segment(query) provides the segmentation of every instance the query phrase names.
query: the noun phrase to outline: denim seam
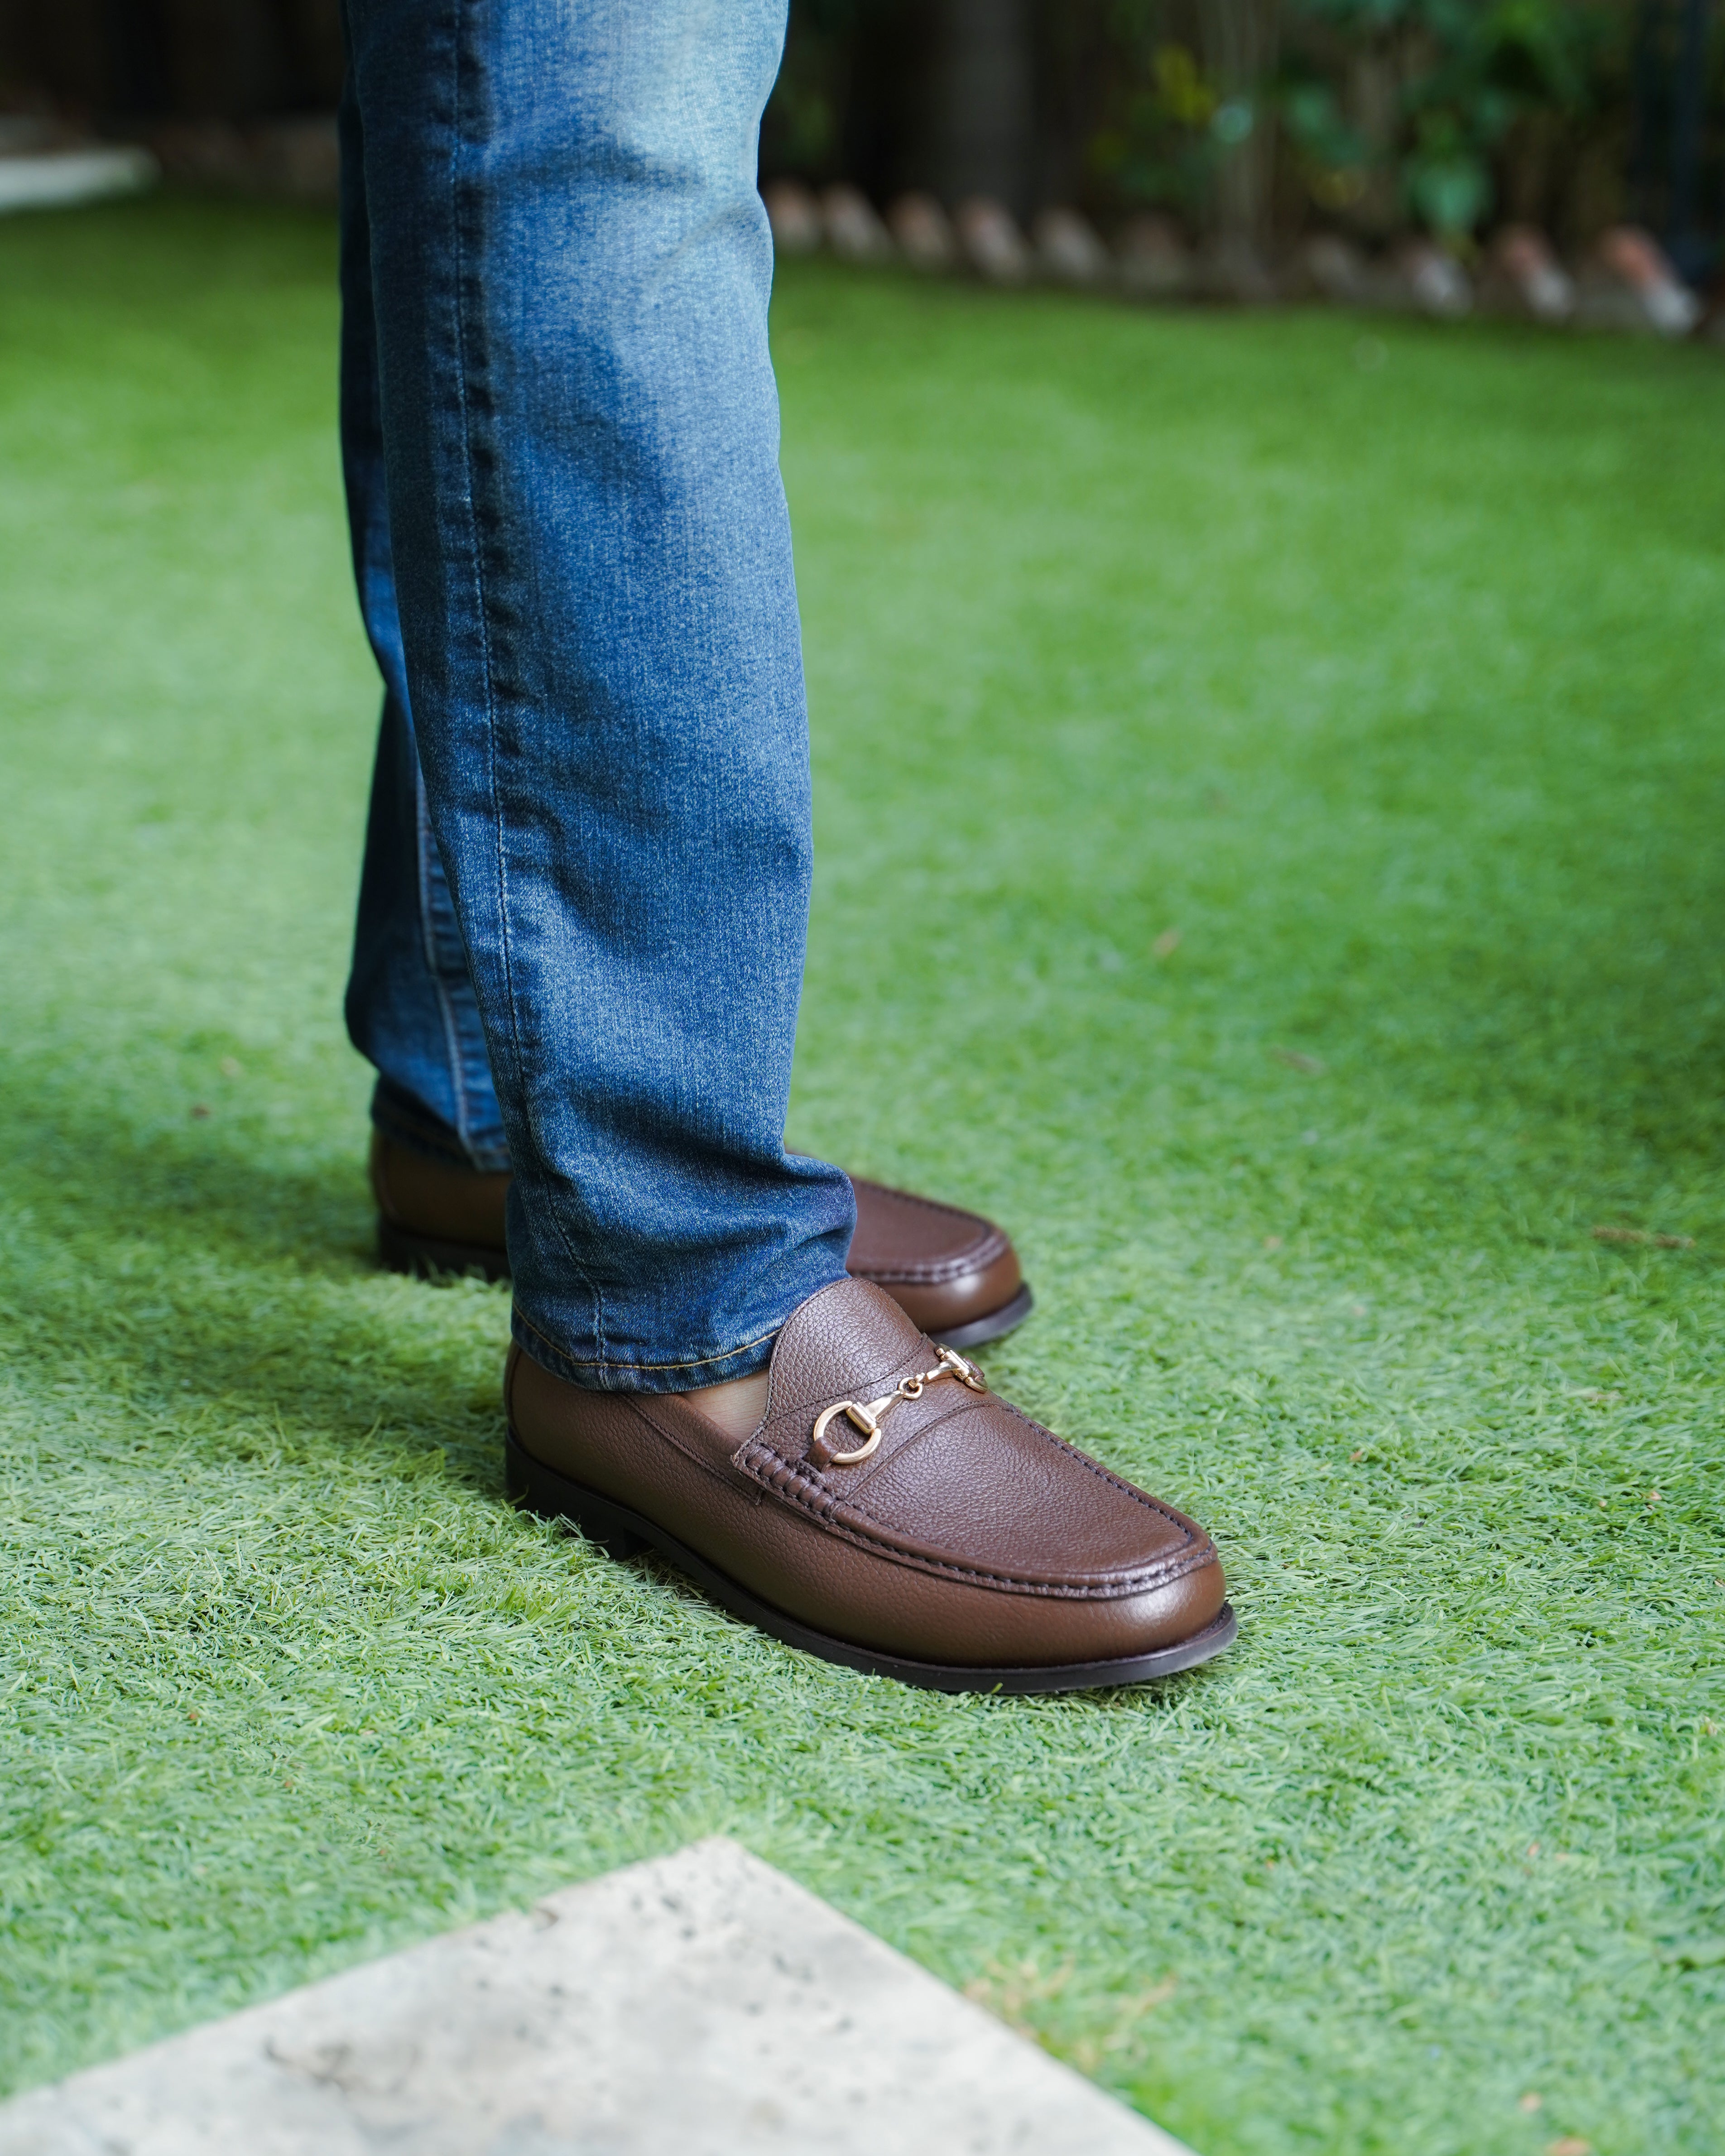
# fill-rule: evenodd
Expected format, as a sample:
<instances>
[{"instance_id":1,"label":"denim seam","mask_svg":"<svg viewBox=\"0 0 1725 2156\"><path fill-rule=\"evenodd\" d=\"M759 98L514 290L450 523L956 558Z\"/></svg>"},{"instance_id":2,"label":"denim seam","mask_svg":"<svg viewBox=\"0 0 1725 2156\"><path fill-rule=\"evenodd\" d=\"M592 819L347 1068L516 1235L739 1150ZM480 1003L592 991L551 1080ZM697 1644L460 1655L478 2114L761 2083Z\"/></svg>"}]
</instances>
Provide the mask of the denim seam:
<instances>
[{"instance_id":1,"label":"denim seam","mask_svg":"<svg viewBox=\"0 0 1725 2156\"><path fill-rule=\"evenodd\" d=\"M487 767L495 839L501 955L518 1095L526 1065L513 973L507 899L507 871L497 767L498 716L485 601L485 566L475 486L467 364L467 288L461 182L465 146L462 70L466 0L454 0L455 35L453 39L451 205L457 388L461 417L461 441L486 721ZM551 1209L552 1224L572 1266L592 1299L596 1343L603 1346L603 1299L582 1266L554 1209Z\"/></svg>"},{"instance_id":2,"label":"denim seam","mask_svg":"<svg viewBox=\"0 0 1725 2156\"><path fill-rule=\"evenodd\" d=\"M468 1093L465 1081L465 1061L453 1009L448 996L436 947L436 937L432 920L425 842L430 835L425 803L424 781L416 753L414 774L417 869L424 951L434 987L443 1024L455 1102L457 1132L470 1156L472 1149Z\"/></svg>"},{"instance_id":3,"label":"denim seam","mask_svg":"<svg viewBox=\"0 0 1725 2156\"><path fill-rule=\"evenodd\" d=\"M586 1358L572 1355L530 1321L516 1306L513 1312L516 1321L563 1361L575 1367L620 1371L659 1372L701 1369L734 1359L737 1356L751 1352L774 1337L782 1327L776 1326L756 1337L719 1353L692 1360L658 1363L624 1363L605 1356Z\"/></svg>"}]
</instances>

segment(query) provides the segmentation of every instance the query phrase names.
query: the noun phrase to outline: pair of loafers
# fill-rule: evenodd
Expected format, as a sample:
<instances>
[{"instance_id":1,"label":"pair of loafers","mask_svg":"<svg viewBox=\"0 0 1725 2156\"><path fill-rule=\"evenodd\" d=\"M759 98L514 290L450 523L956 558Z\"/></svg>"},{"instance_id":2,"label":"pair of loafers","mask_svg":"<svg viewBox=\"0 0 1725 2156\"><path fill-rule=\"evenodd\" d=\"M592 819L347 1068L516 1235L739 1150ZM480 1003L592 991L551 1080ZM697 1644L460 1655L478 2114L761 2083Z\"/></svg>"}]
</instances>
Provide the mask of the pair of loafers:
<instances>
[{"instance_id":1,"label":"pair of loafers","mask_svg":"<svg viewBox=\"0 0 1725 2156\"><path fill-rule=\"evenodd\" d=\"M619 1558L653 1551L697 1581L716 1602L779 1640L841 1665L937 1690L1045 1692L1141 1682L1191 1668L1225 1648L1236 1630L1215 1545L1199 1525L1050 1432L995 1394L967 1350L1010 1332L1032 1306L1010 1239L982 1217L854 1178L859 1219L846 1277L796 1309L775 1340L762 1421L740 1442L685 1395L595 1392L567 1383L512 1348L506 1373L508 1486L518 1502L571 1522ZM410 1152L377 1134L371 1160L382 1261L408 1272L508 1272L502 1223L508 1176L477 1174Z\"/></svg>"}]
</instances>

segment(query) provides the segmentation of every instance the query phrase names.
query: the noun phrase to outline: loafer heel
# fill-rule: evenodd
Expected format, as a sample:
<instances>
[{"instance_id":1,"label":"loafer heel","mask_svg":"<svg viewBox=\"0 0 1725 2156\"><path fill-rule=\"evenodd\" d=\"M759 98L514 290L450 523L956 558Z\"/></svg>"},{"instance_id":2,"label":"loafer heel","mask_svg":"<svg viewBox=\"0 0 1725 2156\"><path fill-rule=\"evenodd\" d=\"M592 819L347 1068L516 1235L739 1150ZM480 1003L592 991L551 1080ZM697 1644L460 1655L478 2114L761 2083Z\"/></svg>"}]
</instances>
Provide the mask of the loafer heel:
<instances>
[{"instance_id":1,"label":"loafer heel","mask_svg":"<svg viewBox=\"0 0 1725 2156\"><path fill-rule=\"evenodd\" d=\"M597 1493L569 1481L535 1460L520 1443L512 1427L507 1432L506 1448L506 1487L511 1502L544 1517L564 1520L576 1526L586 1539L601 1546L615 1559L629 1559L650 1547L646 1539L629 1525L626 1512Z\"/></svg>"}]
</instances>

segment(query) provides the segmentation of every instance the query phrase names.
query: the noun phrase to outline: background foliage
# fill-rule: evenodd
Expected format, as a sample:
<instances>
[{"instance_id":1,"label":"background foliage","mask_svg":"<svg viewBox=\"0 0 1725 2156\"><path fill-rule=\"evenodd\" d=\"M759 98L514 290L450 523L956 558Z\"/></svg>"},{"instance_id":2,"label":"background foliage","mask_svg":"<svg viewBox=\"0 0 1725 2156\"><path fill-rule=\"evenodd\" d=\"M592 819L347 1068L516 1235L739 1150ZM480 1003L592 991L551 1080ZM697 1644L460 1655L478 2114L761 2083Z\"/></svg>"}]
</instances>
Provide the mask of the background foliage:
<instances>
[{"instance_id":1,"label":"background foliage","mask_svg":"<svg viewBox=\"0 0 1725 2156\"><path fill-rule=\"evenodd\" d=\"M791 0L785 64L762 130L763 172L855 182L880 201L906 187L1001 195L1022 216L1046 203L1077 203L1105 223L1148 208L1173 211L1198 235L1229 235L1270 251L1314 224L1332 224L1375 243L1423 228L1464 254L1497 220L1533 220L1574 249L1625 213L1654 227L1697 279L1712 274L1725 214L1725 18L1712 0ZM136 132L178 119L234 123L334 105L342 68L336 0L0 0L0 106L49 105L79 123Z\"/></svg>"},{"instance_id":2,"label":"background foliage","mask_svg":"<svg viewBox=\"0 0 1725 2156\"><path fill-rule=\"evenodd\" d=\"M1496 221L1532 220L1574 248L1625 214L1665 227L1676 213L1669 198L1682 83L1696 75L1701 126L1694 192L1706 231L1716 234L1725 181L1720 38L1711 33L1695 56L1685 56L1683 0L1005 0L993 8L908 10L897 0L794 0L788 57L765 131L764 167L819 179L848 175L883 197L902 186L987 187L1024 209L1040 200L1076 200L1105 223L1147 206L1173 210L1198 234L1231 226L1269 247L1314 224L1334 224L1375 242L1420 228L1464 253ZM963 122L941 101L953 75L941 59L960 37L1026 50L1035 91L1019 154L953 177L950 141Z\"/></svg>"}]
</instances>

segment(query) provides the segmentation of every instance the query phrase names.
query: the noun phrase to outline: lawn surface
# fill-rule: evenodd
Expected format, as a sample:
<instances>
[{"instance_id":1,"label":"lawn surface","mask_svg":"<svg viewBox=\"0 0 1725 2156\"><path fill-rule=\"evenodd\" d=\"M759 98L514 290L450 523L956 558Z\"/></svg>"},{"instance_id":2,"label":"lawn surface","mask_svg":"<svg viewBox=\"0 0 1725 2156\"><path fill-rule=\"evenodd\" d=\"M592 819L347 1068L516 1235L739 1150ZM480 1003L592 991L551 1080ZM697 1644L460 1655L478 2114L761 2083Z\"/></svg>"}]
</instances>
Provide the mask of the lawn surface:
<instances>
[{"instance_id":1,"label":"lawn surface","mask_svg":"<svg viewBox=\"0 0 1725 2156\"><path fill-rule=\"evenodd\" d=\"M1214 1527L1244 1625L1224 1661L1163 1689L1050 1702L942 1699L798 1659L642 1566L620 1566L503 1504L497 1393L505 1294L380 1276L361 1173L367 1084L338 1015L376 695L350 598L333 431L333 234L320 220L162 203L0 225L0 2075L18 2087L618 1863L726 1830L1213 2155L1527 2156L1574 2138L1608 2156L1725 2145L1725 1538L1720 1531L1725 1033L1725 367L1707 352L1346 320L1160 315L796 269L775 312L810 678L821 849L793 1141L999 1214L1019 1236L1040 1309L988 1367L1014 1398ZM1686 1241L1602 1243L1598 1224Z\"/></svg>"}]
</instances>

